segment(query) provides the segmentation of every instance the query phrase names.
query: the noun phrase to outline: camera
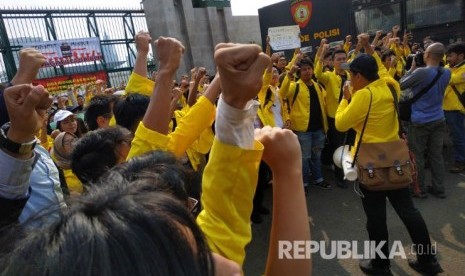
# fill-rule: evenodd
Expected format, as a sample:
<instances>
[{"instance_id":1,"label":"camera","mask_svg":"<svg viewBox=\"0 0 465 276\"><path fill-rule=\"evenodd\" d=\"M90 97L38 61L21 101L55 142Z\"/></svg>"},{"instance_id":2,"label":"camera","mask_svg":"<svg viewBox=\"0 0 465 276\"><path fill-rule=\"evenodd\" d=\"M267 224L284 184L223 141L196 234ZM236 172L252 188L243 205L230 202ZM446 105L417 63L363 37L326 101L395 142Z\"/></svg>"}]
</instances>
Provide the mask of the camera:
<instances>
[{"instance_id":1,"label":"camera","mask_svg":"<svg viewBox=\"0 0 465 276\"><path fill-rule=\"evenodd\" d=\"M426 65L423 58L424 52L422 51L417 51L416 53L408 55L407 58L405 68L407 71L410 70L411 66L412 66L413 60L415 60L416 67L425 67Z\"/></svg>"}]
</instances>

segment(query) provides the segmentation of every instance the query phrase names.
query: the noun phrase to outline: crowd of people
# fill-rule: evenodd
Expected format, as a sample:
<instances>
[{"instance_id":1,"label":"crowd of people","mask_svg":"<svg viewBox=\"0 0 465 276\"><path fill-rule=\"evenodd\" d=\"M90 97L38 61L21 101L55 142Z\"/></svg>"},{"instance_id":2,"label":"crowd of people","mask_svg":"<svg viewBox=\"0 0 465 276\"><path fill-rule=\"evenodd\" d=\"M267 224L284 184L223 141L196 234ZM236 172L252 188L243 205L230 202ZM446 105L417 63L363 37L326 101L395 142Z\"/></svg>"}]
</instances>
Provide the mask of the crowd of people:
<instances>
[{"instance_id":1,"label":"crowd of people","mask_svg":"<svg viewBox=\"0 0 465 276\"><path fill-rule=\"evenodd\" d=\"M418 190L407 187L390 191L371 191L361 185L359 191L366 216L369 238L377 244L388 240L385 198L389 200L406 226L414 244L432 248L426 224L411 197L427 198L427 193L439 198L446 198L444 180L446 169L442 152L447 128L452 136L455 165L448 170L453 173L465 171L465 109L459 98L465 87L465 43L454 43L447 47L429 37L423 40L423 45L413 44L411 34L405 32L401 43L399 26L395 26L386 34L379 30L371 42L368 34L359 34L353 46L351 35L347 36L344 44L332 49L324 38L314 57L297 49L289 63L284 55L272 54L268 40L265 53L258 46L222 43L217 45L214 55L218 73L214 74L201 67L194 68L178 81L174 81L185 47L174 38L159 37L153 44L159 59L159 69L149 77L146 60L153 40L147 32L139 32L135 38L137 56L134 69L122 93L105 88L101 80L95 83L96 90L87 86L85 94L74 88L53 100L42 86L31 86L45 58L35 49L21 49L18 72L10 82L2 85L0 101L0 240L3 245L0 255L0 274L71 275L93 274L116 275L241 275L246 246L252 238L250 222L261 223L270 210L263 205L264 190L272 183L273 196L271 237L265 275L311 275L311 260L278 259L278 240L310 240L306 198L310 186L328 190L334 185L344 189L350 185L342 169L331 165L334 151L340 146L352 145L352 154L359 143L387 142L402 139L399 133L404 127L408 135L409 145L416 158L418 170ZM408 262L417 271L434 275L443 271L433 251L417 253L417 259ZM368 275L390 275L390 261L377 256L373 259L360 261L360 269ZM397 103L412 100L411 119L400 123L397 116ZM431 163L432 185L427 185L425 177L426 159ZM335 182L330 182L323 168L326 164L333 169ZM387 255L388 247L386 243L381 250Z\"/></svg>"}]
</instances>

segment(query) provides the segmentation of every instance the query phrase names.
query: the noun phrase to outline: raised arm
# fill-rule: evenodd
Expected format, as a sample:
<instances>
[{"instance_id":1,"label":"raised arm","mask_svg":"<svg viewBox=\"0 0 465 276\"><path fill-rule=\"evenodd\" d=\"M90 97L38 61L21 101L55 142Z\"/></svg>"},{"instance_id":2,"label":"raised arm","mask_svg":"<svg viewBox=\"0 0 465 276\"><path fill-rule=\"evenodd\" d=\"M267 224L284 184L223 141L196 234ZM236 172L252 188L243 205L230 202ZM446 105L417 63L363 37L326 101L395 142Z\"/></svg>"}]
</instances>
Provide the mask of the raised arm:
<instances>
[{"instance_id":1,"label":"raised arm","mask_svg":"<svg viewBox=\"0 0 465 276\"><path fill-rule=\"evenodd\" d=\"M280 243L284 242L305 241L310 241L310 229L308 219L308 215L302 179L301 158L300 146L297 137L292 131L277 128L265 127L260 130L256 130L256 139L260 141L264 146L263 160L269 165L273 174L273 214L268 254L266 268L266 276L291 275L311 275L312 269L312 264L311 259L292 259L280 258Z\"/></svg>"},{"instance_id":2,"label":"raised arm","mask_svg":"<svg viewBox=\"0 0 465 276\"><path fill-rule=\"evenodd\" d=\"M143 119L143 123L146 128L153 130L161 134L168 134L169 129L168 124L170 120L170 110L169 110L171 99L172 80L179 66L181 57L184 51L184 47L180 42L173 38L160 37L155 43L160 62L159 70L156 81L157 83L152 94L148 108Z\"/></svg>"},{"instance_id":3,"label":"raised arm","mask_svg":"<svg viewBox=\"0 0 465 276\"><path fill-rule=\"evenodd\" d=\"M205 169L202 183L203 187L202 202L204 209L196 220L204 233L212 250L242 265L245 255L245 247L251 240L250 218L253 198L258 177L258 168L263 147L260 143L254 141L253 121L258 107L252 100L257 94L262 84L262 73L270 61L269 57L262 53L260 47L255 45L227 44L218 44L215 53L215 58L221 78L221 85L223 90L222 97L219 101L216 119L216 137L211 152L209 161Z\"/></svg>"}]
</instances>

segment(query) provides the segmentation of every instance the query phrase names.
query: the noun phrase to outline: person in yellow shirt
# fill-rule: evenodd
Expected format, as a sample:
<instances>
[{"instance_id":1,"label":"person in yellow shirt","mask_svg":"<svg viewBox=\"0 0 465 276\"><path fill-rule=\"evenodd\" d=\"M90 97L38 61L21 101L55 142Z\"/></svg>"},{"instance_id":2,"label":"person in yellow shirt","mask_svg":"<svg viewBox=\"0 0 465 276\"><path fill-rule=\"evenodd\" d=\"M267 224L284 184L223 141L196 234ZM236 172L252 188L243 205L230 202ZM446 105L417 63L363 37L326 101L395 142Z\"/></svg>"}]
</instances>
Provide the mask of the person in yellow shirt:
<instances>
[{"instance_id":1,"label":"person in yellow shirt","mask_svg":"<svg viewBox=\"0 0 465 276\"><path fill-rule=\"evenodd\" d=\"M284 79L280 91L281 96L287 99L290 110L290 114L291 128L298 136L302 151L302 162L303 180L306 191L308 192L308 186L311 184L323 189L330 189L331 185L324 181L321 165L321 152L324 147L326 132L328 128L326 108L326 92L317 82L313 80L313 64L309 58L304 58L298 63L300 79L291 83L290 79L297 68L293 67L288 73ZM310 177L311 172L312 180Z\"/></svg>"},{"instance_id":2,"label":"person in yellow shirt","mask_svg":"<svg viewBox=\"0 0 465 276\"><path fill-rule=\"evenodd\" d=\"M356 132L356 143L375 143L399 140L399 124L392 94L384 79L379 77L377 60L368 54L361 54L352 61L341 66L349 71L351 76L352 93L347 85L344 89L344 96L336 112L336 128L340 131L346 131L352 127ZM359 264L361 270L368 275L391 275L389 258L382 258L389 255L388 240L388 231L386 221L386 197L390 202L408 230L414 244L422 248L431 248L417 253L417 260L409 260L409 265L418 272L433 275L443 271L431 247L431 243L427 227L419 211L415 207L408 187L402 189L383 191L369 191L361 185L360 189L362 193L362 203L367 219L366 225L369 238L382 253L376 253L375 258L362 260ZM367 52L372 51L368 34L362 34L357 37ZM365 128L361 142L359 138L363 128Z\"/></svg>"},{"instance_id":3,"label":"person in yellow shirt","mask_svg":"<svg viewBox=\"0 0 465 276\"><path fill-rule=\"evenodd\" d=\"M315 68L315 75L318 81L324 85L326 90L326 101L328 128L327 138L328 140L328 144L323 152L324 156L323 158L332 162L332 157L335 150L344 144L353 145L354 141L354 132L350 130L346 133L343 133L336 130L334 121L336 110L342 98L342 89L346 81L350 79L346 71L339 66L347 61L347 53L343 50L337 50L333 52L331 57L333 64L335 70L323 72L323 67L324 57L329 50L329 46L325 38L320 42L320 47L317 54ZM347 188L348 184L343 179L343 173L341 169L335 166L334 170L337 186L343 188Z\"/></svg>"},{"instance_id":4,"label":"person in yellow shirt","mask_svg":"<svg viewBox=\"0 0 465 276\"><path fill-rule=\"evenodd\" d=\"M449 45L446 53L447 55L447 61L452 74L450 82L446 89L444 96L443 108L447 123L453 139L455 165L449 169L450 172L457 173L465 171L465 129L464 125L465 115L465 107L459 100L457 94L458 92L463 98L465 91L465 43L461 42Z\"/></svg>"}]
</instances>

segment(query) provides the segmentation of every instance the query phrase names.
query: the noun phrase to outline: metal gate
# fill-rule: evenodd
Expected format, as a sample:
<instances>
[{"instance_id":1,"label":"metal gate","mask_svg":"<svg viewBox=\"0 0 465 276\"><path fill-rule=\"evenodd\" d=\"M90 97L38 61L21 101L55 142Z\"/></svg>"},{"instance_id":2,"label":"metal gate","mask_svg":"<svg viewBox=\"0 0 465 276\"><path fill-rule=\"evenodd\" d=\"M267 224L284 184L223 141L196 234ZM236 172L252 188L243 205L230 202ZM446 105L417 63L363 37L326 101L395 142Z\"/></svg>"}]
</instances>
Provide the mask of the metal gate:
<instances>
[{"instance_id":1,"label":"metal gate","mask_svg":"<svg viewBox=\"0 0 465 276\"><path fill-rule=\"evenodd\" d=\"M96 37L100 39L100 45L104 60L81 66L73 66L69 65L41 68L37 77L39 79L76 74L103 71L107 73L109 85L117 88L122 82L126 82L133 68L136 54L134 42L134 35L140 30L147 30L144 10L116 10L86 9L82 10L72 9L59 10L55 9L26 10L13 9L9 10L0 10L0 81L4 82L12 79L18 68L18 53L24 43L81 38ZM155 69L151 52L148 63L149 71Z\"/></svg>"}]
</instances>

